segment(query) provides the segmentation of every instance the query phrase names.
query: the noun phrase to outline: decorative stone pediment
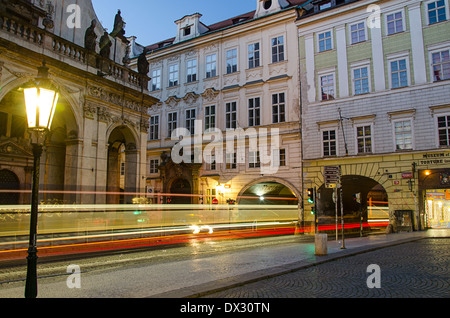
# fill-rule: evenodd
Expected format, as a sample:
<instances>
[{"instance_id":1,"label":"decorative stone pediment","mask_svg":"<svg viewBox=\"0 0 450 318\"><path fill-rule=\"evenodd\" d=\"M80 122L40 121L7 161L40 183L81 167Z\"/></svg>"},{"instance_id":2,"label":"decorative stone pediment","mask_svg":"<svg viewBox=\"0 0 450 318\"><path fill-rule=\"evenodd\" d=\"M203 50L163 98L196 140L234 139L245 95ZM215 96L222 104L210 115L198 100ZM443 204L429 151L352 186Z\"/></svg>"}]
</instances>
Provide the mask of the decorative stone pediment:
<instances>
[{"instance_id":1,"label":"decorative stone pediment","mask_svg":"<svg viewBox=\"0 0 450 318\"><path fill-rule=\"evenodd\" d=\"M30 148L18 144L12 141L8 140L4 141L0 141L0 155L6 155L20 157L24 157L28 158L33 157L33 155Z\"/></svg>"},{"instance_id":2,"label":"decorative stone pediment","mask_svg":"<svg viewBox=\"0 0 450 318\"><path fill-rule=\"evenodd\" d=\"M186 104L190 105L196 102L199 96L199 95L196 94L192 92L188 92L183 98Z\"/></svg>"},{"instance_id":3,"label":"decorative stone pediment","mask_svg":"<svg viewBox=\"0 0 450 318\"><path fill-rule=\"evenodd\" d=\"M165 102L169 107L173 108L177 106L180 101L180 99L178 97L174 96L170 96Z\"/></svg>"},{"instance_id":4,"label":"decorative stone pediment","mask_svg":"<svg viewBox=\"0 0 450 318\"><path fill-rule=\"evenodd\" d=\"M209 88L205 90L205 91L202 95L203 98L210 102L215 100L217 96L219 93L219 91L217 91L213 88Z\"/></svg>"}]
</instances>

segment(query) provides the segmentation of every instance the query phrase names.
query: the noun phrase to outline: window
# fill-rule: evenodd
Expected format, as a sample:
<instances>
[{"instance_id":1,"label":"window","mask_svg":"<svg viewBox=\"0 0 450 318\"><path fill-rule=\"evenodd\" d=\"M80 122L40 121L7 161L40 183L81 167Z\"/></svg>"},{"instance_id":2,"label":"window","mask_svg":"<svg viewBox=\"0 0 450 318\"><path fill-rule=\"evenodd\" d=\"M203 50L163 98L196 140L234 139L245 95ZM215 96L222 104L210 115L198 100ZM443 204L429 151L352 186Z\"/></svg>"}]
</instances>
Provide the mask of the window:
<instances>
[{"instance_id":1,"label":"window","mask_svg":"<svg viewBox=\"0 0 450 318\"><path fill-rule=\"evenodd\" d=\"M195 124L196 114L196 110L194 109L190 109L186 110L186 124L185 128L190 131L191 134L194 134L195 130Z\"/></svg>"},{"instance_id":2,"label":"window","mask_svg":"<svg viewBox=\"0 0 450 318\"><path fill-rule=\"evenodd\" d=\"M173 87L179 85L179 68L178 64L174 64L176 65L170 65L169 68L169 87Z\"/></svg>"},{"instance_id":3,"label":"window","mask_svg":"<svg viewBox=\"0 0 450 318\"><path fill-rule=\"evenodd\" d=\"M284 61L284 37L282 36L278 36L280 37L273 38L272 41L272 63L281 62L279 61Z\"/></svg>"},{"instance_id":4,"label":"window","mask_svg":"<svg viewBox=\"0 0 450 318\"><path fill-rule=\"evenodd\" d=\"M328 32L320 33L318 36L318 40L319 52L327 51L332 49L332 40L331 31L326 31Z\"/></svg>"},{"instance_id":5,"label":"window","mask_svg":"<svg viewBox=\"0 0 450 318\"><path fill-rule=\"evenodd\" d=\"M273 154L274 158L274 163L278 165L278 167L285 167L286 165L286 149L276 149Z\"/></svg>"},{"instance_id":6,"label":"window","mask_svg":"<svg viewBox=\"0 0 450 318\"><path fill-rule=\"evenodd\" d=\"M160 90L161 88L161 71L159 68L158 70L154 70L152 71L151 88L152 91Z\"/></svg>"},{"instance_id":7,"label":"window","mask_svg":"<svg viewBox=\"0 0 450 318\"><path fill-rule=\"evenodd\" d=\"M252 98L248 100L248 125L249 127L258 126L260 125L260 98L258 97L256 98Z\"/></svg>"},{"instance_id":8,"label":"window","mask_svg":"<svg viewBox=\"0 0 450 318\"><path fill-rule=\"evenodd\" d=\"M356 128L357 136L357 145L358 153L371 153L372 151L372 134L371 130L372 130L370 125L364 125L366 126L361 126Z\"/></svg>"},{"instance_id":9,"label":"window","mask_svg":"<svg viewBox=\"0 0 450 318\"><path fill-rule=\"evenodd\" d=\"M368 67L360 67L362 68L353 69L353 78L354 94L357 95L362 94L369 93L370 90L369 85L369 80Z\"/></svg>"},{"instance_id":10,"label":"window","mask_svg":"<svg viewBox=\"0 0 450 318\"><path fill-rule=\"evenodd\" d=\"M235 153L226 153L226 169L236 169L237 167L237 154Z\"/></svg>"},{"instance_id":11,"label":"window","mask_svg":"<svg viewBox=\"0 0 450 318\"><path fill-rule=\"evenodd\" d=\"M189 83L197 81L197 60L191 60L187 61L187 82Z\"/></svg>"},{"instance_id":12,"label":"window","mask_svg":"<svg viewBox=\"0 0 450 318\"><path fill-rule=\"evenodd\" d=\"M215 110L215 106L213 105L214 106L209 106L205 107L205 130L207 130L211 128L215 128L215 118L216 114Z\"/></svg>"},{"instance_id":13,"label":"window","mask_svg":"<svg viewBox=\"0 0 450 318\"><path fill-rule=\"evenodd\" d=\"M248 46L248 68L255 68L260 66L260 44L258 43L253 43Z\"/></svg>"},{"instance_id":14,"label":"window","mask_svg":"<svg viewBox=\"0 0 450 318\"><path fill-rule=\"evenodd\" d=\"M183 29L183 35L186 36L190 35L191 33L191 28L190 26Z\"/></svg>"},{"instance_id":15,"label":"window","mask_svg":"<svg viewBox=\"0 0 450 318\"><path fill-rule=\"evenodd\" d=\"M352 25L350 27L351 43L353 44L361 42L366 41L365 23L364 22L360 22Z\"/></svg>"},{"instance_id":16,"label":"window","mask_svg":"<svg viewBox=\"0 0 450 318\"><path fill-rule=\"evenodd\" d=\"M154 160L150 160L150 174L155 174L159 172L158 168L159 166L159 160L157 159L152 159Z\"/></svg>"},{"instance_id":17,"label":"window","mask_svg":"<svg viewBox=\"0 0 450 318\"><path fill-rule=\"evenodd\" d=\"M125 162L121 162L120 165L120 175L123 176L125 175Z\"/></svg>"},{"instance_id":18,"label":"window","mask_svg":"<svg viewBox=\"0 0 450 318\"><path fill-rule=\"evenodd\" d=\"M237 72L237 49L231 49L226 52L227 73L228 74L232 73Z\"/></svg>"},{"instance_id":19,"label":"window","mask_svg":"<svg viewBox=\"0 0 450 318\"><path fill-rule=\"evenodd\" d=\"M215 54L210 55L206 56L206 78L209 78L217 76L217 55Z\"/></svg>"},{"instance_id":20,"label":"window","mask_svg":"<svg viewBox=\"0 0 450 318\"><path fill-rule=\"evenodd\" d=\"M400 120L394 122L394 130L395 138L396 150L412 150L413 148L412 137L412 125L411 120Z\"/></svg>"},{"instance_id":21,"label":"window","mask_svg":"<svg viewBox=\"0 0 450 318\"><path fill-rule=\"evenodd\" d=\"M439 146L443 147L448 146L450 146L450 116L441 116L439 117L438 118L438 126L439 142Z\"/></svg>"},{"instance_id":22,"label":"window","mask_svg":"<svg viewBox=\"0 0 450 318\"><path fill-rule=\"evenodd\" d=\"M285 122L285 95L284 93L281 93L277 94L273 94L272 97L272 123L278 123Z\"/></svg>"},{"instance_id":23,"label":"window","mask_svg":"<svg viewBox=\"0 0 450 318\"><path fill-rule=\"evenodd\" d=\"M237 127L237 103L235 102L229 102L231 103L226 103L225 113L226 121L226 129L236 129Z\"/></svg>"},{"instance_id":24,"label":"window","mask_svg":"<svg viewBox=\"0 0 450 318\"><path fill-rule=\"evenodd\" d=\"M172 133L175 129L177 129L178 118L177 118L178 113L177 112L173 112L168 114L168 137L171 137Z\"/></svg>"},{"instance_id":25,"label":"window","mask_svg":"<svg viewBox=\"0 0 450 318\"><path fill-rule=\"evenodd\" d=\"M149 140L158 140L159 138L159 116L160 115L150 116L149 138Z\"/></svg>"},{"instance_id":26,"label":"window","mask_svg":"<svg viewBox=\"0 0 450 318\"><path fill-rule=\"evenodd\" d=\"M397 13L387 14L386 17L387 31L387 35L391 35L400 32L404 31L403 20L403 16L402 12L395 12Z\"/></svg>"},{"instance_id":27,"label":"window","mask_svg":"<svg viewBox=\"0 0 450 318\"><path fill-rule=\"evenodd\" d=\"M321 99L323 101L330 100L334 99L335 93L335 91L334 74L328 74L320 76Z\"/></svg>"},{"instance_id":28,"label":"window","mask_svg":"<svg viewBox=\"0 0 450 318\"><path fill-rule=\"evenodd\" d=\"M450 79L450 59L449 54L450 50L446 50L440 52L432 53L432 61L433 77L434 81L438 81L443 80Z\"/></svg>"},{"instance_id":29,"label":"window","mask_svg":"<svg viewBox=\"0 0 450 318\"><path fill-rule=\"evenodd\" d=\"M336 138L336 130L327 130L322 132L323 155L324 157L335 156L337 155Z\"/></svg>"},{"instance_id":30,"label":"window","mask_svg":"<svg viewBox=\"0 0 450 318\"><path fill-rule=\"evenodd\" d=\"M216 162L215 155L206 155L205 166L205 170L210 170L208 171L215 170L216 170Z\"/></svg>"},{"instance_id":31,"label":"window","mask_svg":"<svg viewBox=\"0 0 450 318\"><path fill-rule=\"evenodd\" d=\"M249 168L259 168L260 166L260 156L259 151L255 151L253 152L249 152Z\"/></svg>"},{"instance_id":32,"label":"window","mask_svg":"<svg viewBox=\"0 0 450 318\"><path fill-rule=\"evenodd\" d=\"M430 2L427 4L428 16L428 24L432 24L447 20L447 16L446 9L445 0L437 0L439 1Z\"/></svg>"},{"instance_id":33,"label":"window","mask_svg":"<svg viewBox=\"0 0 450 318\"><path fill-rule=\"evenodd\" d=\"M390 62L391 74L391 86L392 88L396 88L408 86L408 79L407 60L405 59L399 59L401 60L392 61Z\"/></svg>"}]
</instances>

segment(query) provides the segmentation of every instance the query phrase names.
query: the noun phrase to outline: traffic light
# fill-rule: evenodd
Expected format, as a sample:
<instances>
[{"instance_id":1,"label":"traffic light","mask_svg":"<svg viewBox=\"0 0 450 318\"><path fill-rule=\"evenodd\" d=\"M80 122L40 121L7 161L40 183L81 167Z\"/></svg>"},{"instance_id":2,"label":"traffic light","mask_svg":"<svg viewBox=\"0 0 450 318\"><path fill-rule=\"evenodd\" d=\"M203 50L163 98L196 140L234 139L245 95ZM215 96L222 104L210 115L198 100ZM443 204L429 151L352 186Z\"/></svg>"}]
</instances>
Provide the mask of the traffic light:
<instances>
[{"instance_id":1,"label":"traffic light","mask_svg":"<svg viewBox=\"0 0 450 318\"><path fill-rule=\"evenodd\" d=\"M314 205L311 209L311 215L315 215L316 214L315 207Z\"/></svg>"},{"instance_id":2,"label":"traffic light","mask_svg":"<svg viewBox=\"0 0 450 318\"><path fill-rule=\"evenodd\" d=\"M316 203L315 202L315 193L314 188L310 188L307 190L308 198L308 202L312 204Z\"/></svg>"}]
</instances>

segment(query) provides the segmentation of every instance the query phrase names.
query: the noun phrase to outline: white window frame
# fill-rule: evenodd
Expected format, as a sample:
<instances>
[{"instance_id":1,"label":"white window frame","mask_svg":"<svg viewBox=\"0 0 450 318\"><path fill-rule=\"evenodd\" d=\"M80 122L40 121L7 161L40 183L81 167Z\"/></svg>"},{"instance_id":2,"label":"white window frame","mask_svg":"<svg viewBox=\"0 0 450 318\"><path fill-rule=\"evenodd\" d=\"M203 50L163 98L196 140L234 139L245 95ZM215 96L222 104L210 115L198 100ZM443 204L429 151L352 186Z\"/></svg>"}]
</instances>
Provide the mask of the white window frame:
<instances>
[{"instance_id":1,"label":"white window frame","mask_svg":"<svg viewBox=\"0 0 450 318\"><path fill-rule=\"evenodd\" d=\"M198 81L198 66L197 59L191 59L186 61L186 82L188 83L192 83Z\"/></svg>"},{"instance_id":2,"label":"white window frame","mask_svg":"<svg viewBox=\"0 0 450 318\"><path fill-rule=\"evenodd\" d=\"M394 152L410 151L415 149L414 130L414 121L412 117L408 116L408 117L392 119L393 139L394 147ZM411 136L411 149L398 149L396 129L396 123L402 122L406 122L408 121L410 122L411 132L410 130Z\"/></svg>"},{"instance_id":3,"label":"white window frame","mask_svg":"<svg viewBox=\"0 0 450 318\"><path fill-rule=\"evenodd\" d=\"M328 29L317 33L316 35L316 39L317 51L318 53L331 51L332 50L334 49L334 38L333 29ZM328 33L326 32L330 32L330 34L331 48L323 50L320 50L320 42L323 40L320 40L320 35L323 34Z\"/></svg>"},{"instance_id":4,"label":"white window frame","mask_svg":"<svg viewBox=\"0 0 450 318\"><path fill-rule=\"evenodd\" d=\"M159 140L160 138L159 130L160 128L160 116L158 115L154 115L150 117L149 122L149 131L148 140L151 141Z\"/></svg>"},{"instance_id":5,"label":"white window frame","mask_svg":"<svg viewBox=\"0 0 450 318\"><path fill-rule=\"evenodd\" d=\"M272 119L271 123L274 124L283 123L287 122L287 93L285 92L278 92L276 93L272 93L271 96L271 106L272 112L271 110ZM277 103L274 103L273 98L274 100L274 96L277 96ZM284 99L283 103L280 100L280 96L282 95ZM277 118L276 122L274 119L275 115ZM275 114L274 110L276 106L276 112Z\"/></svg>"},{"instance_id":6,"label":"white window frame","mask_svg":"<svg viewBox=\"0 0 450 318\"><path fill-rule=\"evenodd\" d=\"M261 107L261 97L250 97L252 98L248 98L248 126L251 127L256 127L261 125L261 114L262 116ZM250 101L253 101L253 107L250 107ZM256 104L256 100L258 100L260 104L256 105ZM250 120L252 118L253 118L253 122L251 125ZM253 116L250 116L252 112ZM258 118L258 123L256 122L257 120Z\"/></svg>"},{"instance_id":7,"label":"white window frame","mask_svg":"<svg viewBox=\"0 0 450 318\"><path fill-rule=\"evenodd\" d=\"M409 52L399 52L401 53L397 53L387 56L388 68L389 72L388 75L389 81L389 85L390 89L398 89L408 87L412 85L411 81L411 77L409 56ZM392 84L392 67L391 63L394 62L399 61L404 59L406 62L407 80L408 82L406 86L402 86L394 88Z\"/></svg>"},{"instance_id":8,"label":"white window frame","mask_svg":"<svg viewBox=\"0 0 450 318\"><path fill-rule=\"evenodd\" d=\"M361 43L368 41L368 37L367 26L366 20L358 20L360 21L356 21L349 24L348 31L349 40L351 45ZM364 40L359 40L359 32L358 35L358 40L357 42L353 42L352 35L352 26L361 24L362 22L364 26L363 28L364 34Z\"/></svg>"},{"instance_id":9,"label":"white window frame","mask_svg":"<svg viewBox=\"0 0 450 318\"><path fill-rule=\"evenodd\" d=\"M440 23L445 21L449 21L450 17L449 3L448 0L444 0L445 9L446 15L446 20L433 23L430 24L429 17L428 3L429 4L434 2L438 2L438 0L432 0L428 1L425 1L424 4L424 9L425 13L424 13L426 17L426 21L427 25L432 25Z\"/></svg>"},{"instance_id":10,"label":"white window frame","mask_svg":"<svg viewBox=\"0 0 450 318\"><path fill-rule=\"evenodd\" d=\"M176 129L178 128L178 112L174 111L176 112L170 112L167 114L168 130L168 138L171 138L172 132ZM175 118L174 120L174 116L175 114Z\"/></svg>"},{"instance_id":11,"label":"white window frame","mask_svg":"<svg viewBox=\"0 0 450 318\"><path fill-rule=\"evenodd\" d=\"M237 153L235 152L231 153L226 153L226 155L225 166L226 170L230 170L237 169Z\"/></svg>"},{"instance_id":12,"label":"white window frame","mask_svg":"<svg viewBox=\"0 0 450 318\"><path fill-rule=\"evenodd\" d=\"M328 101L337 99L336 82L336 72L333 67L333 69L331 71L330 69L319 71L318 74L318 86L317 86L319 90L319 101ZM322 77L326 76L330 76L330 74L333 78L333 90L334 94L332 99L323 99L322 90Z\"/></svg>"},{"instance_id":13,"label":"white window frame","mask_svg":"<svg viewBox=\"0 0 450 318\"><path fill-rule=\"evenodd\" d=\"M168 82L168 87L175 87L179 85L180 84L179 73L179 65L178 63L176 64L172 64L168 66L169 71Z\"/></svg>"},{"instance_id":14,"label":"white window frame","mask_svg":"<svg viewBox=\"0 0 450 318\"><path fill-rule=\"evenodd\" d=\"M249 151L248 155L249 161L249 165L247 166L251 169L258 168L262 167L261 166L260 154L259 151Z\"/></svg>"},{"instance_id":15,"label":"white window frame","mask_svg":"<svg viewBox=\"0 0 450 318\"><path fill-rule=\"evenodd\" d=\"M374 131L373 126L375 125L371 122L360 122L362 123L355 124L354 130L355 134L355 146L356 154L373 154L374 152ZM364 127L368 127L366 126L370 127L370 139L371 147L370 152L365 150L366 145L365 147L364 145L364 151L362 152L359 151L359 139L362 138L358 136L358 128ZM366 138L366 136L363 137Z\"/></svg>"},{"instance_id":16,"label":"white window frame","mask_svg":"<svg viewBox=\"0 0 450 318\"><path fill-rule=\"evenodd\" d=\"M447 131L447 145L441 145L439 135L440 137L439 131L440 131L439 127L438 122L439 117L450 117L450 112L443 112L441 113L435 114L434 118L435 122L436 132L436 140L437 148L446 148L450 147L450 124L446 127Z\"/></svg>"},{"instance_id":17,"label":"white window frame","mask_svg":"<svg viewBox=\"0 0 450 318\"><path fill-rule=\"evenodd\" d=\"M193 135L195 132L195 121L197 117L197 111L195 108L185 109L185 128ZM192 118L192 114L193 112L194 116ZM189 117L188 115L189 113Z\"/></svg>"},{"instance_id":18,"label":"white window frame","mask_svg":"<svg viewBox=\"0 0 450 318\"><path fill-rule=\"evenodd\" d=\"M237 48L232 48L227 50L226 50L225 54L226 66L225 64L226 69L225 73L228 74L232 74L238 72L238 55L239 53Z\"/></svg>"},{"instance_id":19,"label":"white window frame","mask_svg":"<svg viewBox=\"0 0 450 318\"><path fill-rule=\"evenodd\" d=\"M209 171L213 171L217 170L217 165L216 158L215 154L207 155L205 153L205 170Z\"/></svg>"},{"instance_id":20,"label":"white window frame","mask_svg":"<svg viewBox=\"0 0 450 318\"><path fill-rule=\"evenodd\" d=\"M370 61L366 60L367 61L363 61L351 64L351 71L352 87L352 91L353 95L358 96L356 95L361 95L369 93L372 91L371 82L371 72L370 65L371 67ZM354 71L363 68L367 68L368 91L369 92L364 93L364 92L357 94L356 93L355 76Z\"/></svg>"},{"instance_id":21,"label":"white window frame","mask_svg":"<svg viewBox=\"0 0 450 318\"><path fill-rule=\"evenodd\" d=\"M216 122L217 110L216 105L207 105L209 106L205 106L204 116L205 124L205 130L216 128ZM211 112L213 109L214 113L212 114Z\"/></svg>"},{"instance_id":22,"label":"white window frame","mask_svg":"<svg viewBox=\"0 0 450 318\"><path fill-rule=\"evenodd\" d=\"M231 101L225 103L225 127L227 130L230 129L236 129L238 126L238 105L237 101ZM233 103L235 107L235 110L233 110ZM235 117L234 121L233 119L233 113ZM228 109L229 106L229 111Z\"/></svg>"},{"instance_id":23,"label":"white window frame","mask_svg":"<svg viewBox=\"0 0 450 318\"><path fill-rule=\"evenodd\" d=\"M326 127L328 128L323 128L320 130L321 142L321 152L322 158L335 157L339 156L338 155L338 128L336 127ZM335 137L334 141L335 145L335 154L330 154L326 155L325 152L325 142L330 143L330 140L326 141L324 139L324 133L326 132L330 132L333 131L335 132Z\"/></svg>"},{"instance_id":24,"label":"white window frame","mask_svg":"<svg viewBox=\"0 0 450 318\"><path fill-rule=\"evenodd\" d=\"M388 36L389 36L401 33L406 31L406 26L405 11L402 7L402 9L396 10L391 11L384 14L385 30L385 35ZM388 28L388 22L387 20L389 15L394 15L394 20L395 18L395 14L398 14L396 13L401 13L402 29L401 31L394 30L396 31L393 33L389 33Z\"/></svg>"},{"instance_id":25,"label":"white window frame","mask_svg":"<svg viewBox=\"0 0 450 318\"><path fill-rule=\"evenodd\" d=\"M251 69L256 68L261 66L261 42L257 41L259 42L254 42L247 45L248 51L247 55L248 65L248 69ZM258 49L255 49L255 45L258 45ZM251 50L251 46L253 46L253 50ZM253 62L253 66L251 65Z\"/></svg>"},{"instance_id":26,"label":"white window frame","mask_svg":"<svg viewBox=\"0 0 450 318\"><path fill-rule=\"evenodd\" d=\"M156 69L152 70L151 74L151 91L157 91L161 90L161 86L162 72L160 68L158 69Z\"/></svg>"},{"instance_id":27,"label":"white window frame","mask_svg":"<svg viewBox=\"0 0 450 318\"><path fill-rule=\"evenodd\" d=\"M208 78L213 78L217 76L218 76L217 61L217 53L213 53L206 56L205 57L205 77Z\"/></svg>"},{"instance_id":28,"label":"white window frame","mask_svg":"<svg viewBox=\"0 0 450 318\"><path fill-rule=\"evenodd\" d=\"M286 60L286 43L285 36L283 35L279 35L277 36L271 37L270 41L271 55L271 60L272 64L275 63L282 62ZM273 40L277 39L277 44L275 45L273 44ZM282 42L280 45L279 40L281 38L282 38ZM274 48L276 48L276 54L274 54ZM274 56L276 56L276 60L275 61Z\"/></svg>"},{"instance_id":29,"label":"white window frame","mask_svg":"<svg viewBox=\"0 0 450 318\"><path fill-rule=\"evenodd\" d=\"M155 174L159 173L159 159L154 159L156 158L149 160L149 174Z\"/></svg>"},{"instance_id":30,"label":"white window frame","mask_svg":"<svg viewBox=\"0 0 450 318\"><path fill-rule=\"evenodd\" d=\"M435 81L434 76L433 58L433 54L438 53L445 51L449 51L450 54L450 41L447 41L447 42L434 45L428 46L429 66L430 70L430 76L431 82L437 82L445 80L445 79L437 81Z\"/></svg>"}]
</instances>

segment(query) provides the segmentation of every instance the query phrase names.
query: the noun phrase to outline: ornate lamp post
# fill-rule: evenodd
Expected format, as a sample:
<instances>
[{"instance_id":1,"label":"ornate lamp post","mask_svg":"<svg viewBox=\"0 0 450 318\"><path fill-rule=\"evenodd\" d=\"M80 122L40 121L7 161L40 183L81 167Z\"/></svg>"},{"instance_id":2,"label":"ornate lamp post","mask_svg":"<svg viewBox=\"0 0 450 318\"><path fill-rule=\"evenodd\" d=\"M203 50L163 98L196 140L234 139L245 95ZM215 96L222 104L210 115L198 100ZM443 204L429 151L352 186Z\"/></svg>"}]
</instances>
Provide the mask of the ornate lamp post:
<instances>
[{"instance_id":1,"label":"ornate lamp post","mask_svg":"<svg viewBox=\"0 0 450 318\"><path fill-rule=\"evenodd\" d=\"M25 293L25 298L37 298L37 229L39 196L39 179L40 159L44 143L52 122L59 96L57 89L56 90L48 77L48 70L44 61L42 66L38 68L38 76L24 89L24 93L29 133L31 138L34 160L33 171L30 228L29 245L27 261L27 275Z\"/></svg>"}]
</instances>

